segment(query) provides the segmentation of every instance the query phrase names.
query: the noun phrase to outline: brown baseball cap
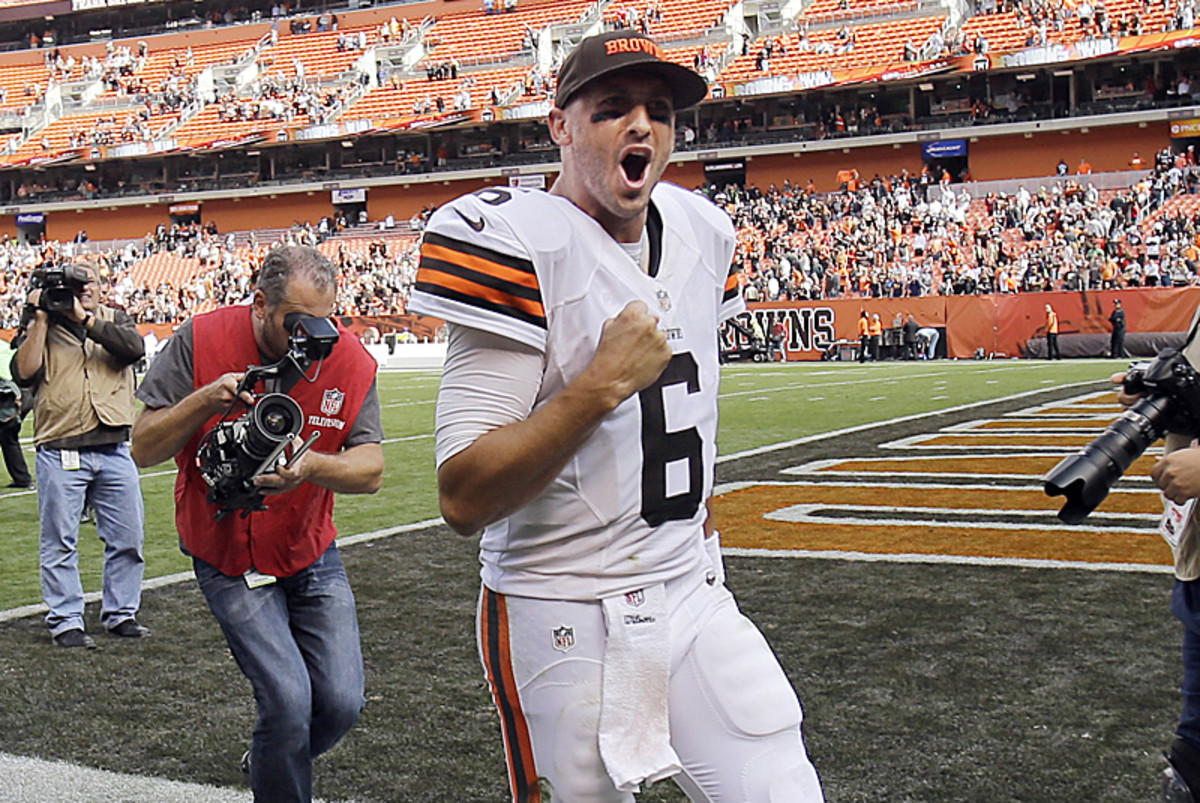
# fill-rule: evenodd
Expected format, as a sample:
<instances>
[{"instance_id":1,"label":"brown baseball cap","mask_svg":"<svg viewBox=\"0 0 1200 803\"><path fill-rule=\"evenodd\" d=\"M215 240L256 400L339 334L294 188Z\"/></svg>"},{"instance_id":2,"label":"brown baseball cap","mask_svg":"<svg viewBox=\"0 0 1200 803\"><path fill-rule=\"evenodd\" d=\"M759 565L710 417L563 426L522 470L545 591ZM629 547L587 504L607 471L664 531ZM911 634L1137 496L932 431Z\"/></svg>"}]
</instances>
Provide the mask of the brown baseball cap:
<instances>
[{"instance_id":1,"label":"brown baseball cap","mask_svg":"<svg viewBox=\"0 0 1200 803\"><path fill-rule=\"evenodd\" d=\"M697 104L707 95L708 85L704 78L692 70L664 59L662 47L651 38L633 30L621 29L586 38L580 42L564 62L559 72L555 106L564 109L585 86L595 80L628 70L653 73L666 82L672 93L675 111Z\"/></svg>"}]
</instances>

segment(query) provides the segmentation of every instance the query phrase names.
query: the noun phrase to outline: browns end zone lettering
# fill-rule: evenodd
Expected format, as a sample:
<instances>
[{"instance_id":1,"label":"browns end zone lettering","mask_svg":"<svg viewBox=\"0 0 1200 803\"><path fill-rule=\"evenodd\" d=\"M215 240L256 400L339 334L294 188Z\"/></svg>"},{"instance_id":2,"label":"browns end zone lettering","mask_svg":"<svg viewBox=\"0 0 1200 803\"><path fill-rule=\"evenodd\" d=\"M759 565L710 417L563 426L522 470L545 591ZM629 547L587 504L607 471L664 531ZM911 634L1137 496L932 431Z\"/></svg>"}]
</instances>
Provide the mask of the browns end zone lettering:
<instances>
[{"instance_id":1,"label":"browns end zone lettering","mask_svg":"<svg viewBox=\"0 0 1200 803\"><path fill-rule=\"evenodd\" d=\"M834 326L835 314L833 309L828 307L805 307L797 309L771 309L755 310L752 314L757 317L764 332L769 334L773 329L776 320L782 320L787 331L785 347L788 351L822 351L837 339Z\"/></svg>"},{"instance_id":2,"label":"browns end zone lettering","mask_svg":"<svg viewBox=\"0 0 1200 803\"><path fill-rule=\"evenodd\" d=\"M644 52L660 59L662 58L662 50L660 46L649 40L637 38L619 38L605 42L606 54Z\"/></svg>"}]
</instances>

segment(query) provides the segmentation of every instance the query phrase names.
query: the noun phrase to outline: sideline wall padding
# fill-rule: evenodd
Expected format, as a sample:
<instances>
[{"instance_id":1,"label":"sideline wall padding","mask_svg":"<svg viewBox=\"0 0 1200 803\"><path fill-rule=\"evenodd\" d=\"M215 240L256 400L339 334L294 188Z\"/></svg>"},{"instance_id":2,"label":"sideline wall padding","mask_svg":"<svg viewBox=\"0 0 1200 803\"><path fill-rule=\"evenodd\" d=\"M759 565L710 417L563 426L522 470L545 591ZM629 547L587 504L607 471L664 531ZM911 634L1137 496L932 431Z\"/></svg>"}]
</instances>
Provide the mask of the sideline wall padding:
<instances>
[{"instance_id":1,"label":"sideline wall padding","mask_svg":"<svg viewBox=\"0 0 1200 803\"><path fill-rule=\"evenodd\" d=\"M858 341L857 321L862 310L879 314L886 330L891 327L897 314L912 314L921 326L945 327L947 357L970 359L980 347L990 356L1027 356L1028 342L1045 336L1045 304L1050 304L1059 316L1061 336L1079 333L1105 335L1094 342L1103 344L1104 348L1083 356L1104 356L1110 327L1108 320L1115 299L1120 298L1126 311L1127 332L1185 332L1200 301L1200 287L1177 288L1144 288L1109 291L1033 293L970 296L939 296L887 299L857 298L815 301L756 303L748 305L768 334L776 319L782 318L788 330L788 359L817 360L834 340Z\"/></svg>"}]
</instances>

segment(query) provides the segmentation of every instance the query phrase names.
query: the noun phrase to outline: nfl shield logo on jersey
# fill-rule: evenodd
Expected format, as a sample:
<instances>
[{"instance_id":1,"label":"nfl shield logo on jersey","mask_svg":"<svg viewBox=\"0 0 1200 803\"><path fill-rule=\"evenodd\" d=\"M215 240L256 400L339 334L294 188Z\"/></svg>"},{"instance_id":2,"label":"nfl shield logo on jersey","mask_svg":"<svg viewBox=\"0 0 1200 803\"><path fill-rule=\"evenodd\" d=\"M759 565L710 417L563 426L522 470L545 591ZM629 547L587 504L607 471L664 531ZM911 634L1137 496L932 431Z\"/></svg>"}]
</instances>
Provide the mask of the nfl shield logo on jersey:
<instances>
[{"instance_id":1,"label":"nfl shield logo on jersey","mask_svg":"<svg viewBox=\"0 0 1200 803\"><path fill-rule=\"evenodd\" d=\"M575 638L574 627L564 625L552 630L553 639L553 645L554 649L565 653L575 646Z\"/></svg>"},{"instance_id":2,"label":"nfl shield logo on jersey","mask_svg":"<svg viewBox=\"0 0 1200 803\"><path fill-rule=\"evenodd\" d=\"M661 288L656 291L656 295L660 308L665 312L669 312L672 308L671 298L666 290Z\"/></svg>"},{"instance_id":3,"label":"nfl shield logo on jersey","mask_svg":"<svg viewBox=\"0 0 1200 803\"><path fill-rule=\"evenodd\" d=\"M321 412L330 416L336 415L341 410L343 403L345 394L335 388L326 390L324 392L320 407Z\"/></svg>"},{"instance_id":4,"label":"nfl shield logo on jersey","mask_svg":"<svg viewBox=\"0 0 1200 803\"><path fill-rule=\"evenodd\" d=\"M644 590L640 589L635 591L629 592L625 594L626 603L631 607L639 607L644 604L645 600Z\"/></svg>"}]
</instances>

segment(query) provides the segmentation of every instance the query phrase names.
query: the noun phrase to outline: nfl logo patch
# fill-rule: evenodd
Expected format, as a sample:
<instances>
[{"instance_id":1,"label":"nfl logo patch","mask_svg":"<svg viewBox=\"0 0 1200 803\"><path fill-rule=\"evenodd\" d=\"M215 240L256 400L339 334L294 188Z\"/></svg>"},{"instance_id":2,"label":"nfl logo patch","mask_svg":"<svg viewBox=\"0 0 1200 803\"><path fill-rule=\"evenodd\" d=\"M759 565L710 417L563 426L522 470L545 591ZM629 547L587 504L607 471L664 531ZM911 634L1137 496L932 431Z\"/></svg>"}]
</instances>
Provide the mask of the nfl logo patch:
<instances>
[{"instance_id":1,"label":"nfl logo patch","mask_svg":"<svg viewBox=\"0 0 1200 803\"><path fill-rule=\"evenodd\" d=\"M628 592L625 596L627 604L632 607L640 607L645 601L644 590L637 590L632 592Z\"/></svg>"},{"instance_id":2,"label":"nfl logo patch","mask_svg":"<svg viewBox=\"0 0 1200 803\"><path fill-rule=\"evenodd\" d=\"M335 415L340 412L343 404L345 394L335 388L326 390L324 392L320 407L321 412L330 416Z\"/></svg>"},{"instance_id":3,"label":"nfl logo patch","mask_svg":"<svg viewBox=\"0 0 1200 803\"><path fill-rule=\"evenodd\" d=\"M552 630L553 641L553 648L558 651L565 653L575 646L575 636L573 627L564 625Z\"/></svg>"},{"instance_id":4,"label":"nfl logo patch","mask_svg":"<svg viewBox=\"0 0 1200 803\"><path fill-rule=\"evenodd\" d=\"M656 291L656 295L660 308L665 312L669 312L672 308L671 298L665 289L659 289Z\"/></svg>"}]
</instances>

